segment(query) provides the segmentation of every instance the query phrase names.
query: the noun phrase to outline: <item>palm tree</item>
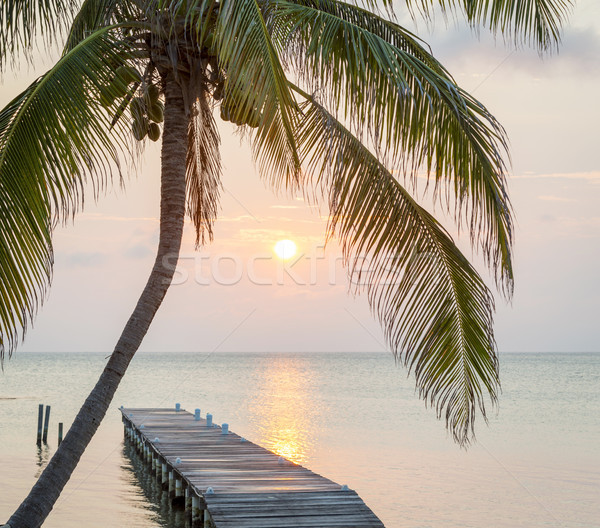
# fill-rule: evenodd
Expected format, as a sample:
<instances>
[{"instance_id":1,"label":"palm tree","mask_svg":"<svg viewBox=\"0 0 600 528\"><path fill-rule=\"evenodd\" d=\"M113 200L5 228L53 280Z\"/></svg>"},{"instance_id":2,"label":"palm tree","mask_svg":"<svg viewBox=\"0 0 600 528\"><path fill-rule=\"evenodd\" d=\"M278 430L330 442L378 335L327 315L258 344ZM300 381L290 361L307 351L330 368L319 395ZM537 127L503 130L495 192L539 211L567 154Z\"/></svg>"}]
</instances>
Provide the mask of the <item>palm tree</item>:
<instances>
[{"instance_id":1,"label":"palm tree","mask_svg":"<svg viewBox=\"0 0 600 528\"><path fill-rule=\"evenodd\" d=\"M492 323L494 304L492 293L440 224L411 197L418 171L426 172L440 200L469 231L472 245L481 251L500 291L509 298L513 288L511 209L505 186L507 149L504 130L483 105L461 89L422 41L394 21L391 1L383 0L384 15L373 0L364 0L360 6L335 0L30 0L5 0L0 8L0 68L5 69L18 54L30 50L37 38L50 42L66 34L65 50L56 65L7 105L0 114L0 353L11 355L51 284L53 227L82 208L85 182L91 182L96 195L117 176L147 139L162 141L160 236L156 259L146 286L96 386L83 405L65 439L27 497L8 522L12 528L36 528L43 523L104 416L119 383L142 340L170 284L179 250L186 211L195 225L198 245L211 238L220 190L219 136L213 112L245 129L262 176L278 189L300 190L326 202L330 209L329 234L340 238L350 274L361 274L359 255L370 255L372 276L362 287L396 357L414 372L420 396L433 406L459 444L470 442L477 408L485 418L487 400L495 402L500 384ZM517 43L531 41L543 51L555 45L570 0L428 2L407 0L406 5L428 17L438 3L444 11L462 11L470 23L506 33ZM403 175L403 182L392 175L392 169Z\"/></svg>"}]
</instances>

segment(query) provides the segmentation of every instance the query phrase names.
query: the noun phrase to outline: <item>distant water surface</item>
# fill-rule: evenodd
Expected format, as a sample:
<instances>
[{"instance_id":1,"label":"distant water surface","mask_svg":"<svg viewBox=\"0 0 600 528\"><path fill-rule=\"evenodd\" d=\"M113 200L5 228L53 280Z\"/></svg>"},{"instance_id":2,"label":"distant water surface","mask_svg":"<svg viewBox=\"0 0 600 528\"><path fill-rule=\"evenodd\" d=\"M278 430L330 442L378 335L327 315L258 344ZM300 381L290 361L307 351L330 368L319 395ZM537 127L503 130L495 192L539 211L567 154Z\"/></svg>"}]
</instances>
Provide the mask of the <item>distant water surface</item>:
<instances>
[{"instance_id":1,"label":"distant water surface","mask_svg":"<svg viewBox=\"0 0 600 528\"><path fill-rule=\"evenodd\" d=\"M388 528L546 527L589 528L600 526L600 354L513 354L501 356L502 393L499 414L491 417L489 427L481 419L477 425L478 442L467 451L459 449L446 434L443 425L415 396L413 384L388 354L170 354L139 354L132 363L105 420L46 524L46 528L105 527L176 527L178 520L164 507L124 448L119 406L160 407L180 403L185 408L211 412L216 422L228 422L233 431L321 474L356 490ZM0 525L24 497L56 448L57 422L70 424L105 363L105 355L91 354L20 354L6 362L0 381ZM52 405L49 446L39 449L35 444L38 402Z\"/></svg>"}]
</instances>

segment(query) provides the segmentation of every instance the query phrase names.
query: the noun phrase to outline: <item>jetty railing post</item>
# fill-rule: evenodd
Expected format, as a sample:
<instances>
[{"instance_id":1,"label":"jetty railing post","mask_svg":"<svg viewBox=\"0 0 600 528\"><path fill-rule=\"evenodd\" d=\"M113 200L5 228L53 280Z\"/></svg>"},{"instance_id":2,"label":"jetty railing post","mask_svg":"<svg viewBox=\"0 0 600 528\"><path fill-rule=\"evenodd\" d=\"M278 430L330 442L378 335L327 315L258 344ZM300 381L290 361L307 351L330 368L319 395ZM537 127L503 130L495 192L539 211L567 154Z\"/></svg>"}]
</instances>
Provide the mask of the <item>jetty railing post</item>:
<instances>
[{"instance_id":1,"label":"jetty railing post","mask_svg":"<svg viewBox=\"0 0 600 528\"><path fill-rule=\"evenodd\" d=\"M47 443L48 430L49 424L49 420L50 416L51 406L46 406L44 425L43 432L43 443Z\"/></svg>"},{"instance_id":2,"label":"jetty railing post","mask_svg":"<svg viewBox=\"0 0 600 528\"><path fill-rule=\"evenodd\" d=\"M42 438L43 416L43 410L44 406L43 404L39 404L38 411L38 423L37 440L37 444L41 446Z\"/></svg>"},{"instance_id":3,"label":"jetty railing post","mask_svg":"<svg viewBox=\"0 0 600 528\"><path fill-rule=\"evenodd\" d=\"M63 439L63 424L61 421L58 425L58 445L60 445Z\"/></svg>"}]
</instances>

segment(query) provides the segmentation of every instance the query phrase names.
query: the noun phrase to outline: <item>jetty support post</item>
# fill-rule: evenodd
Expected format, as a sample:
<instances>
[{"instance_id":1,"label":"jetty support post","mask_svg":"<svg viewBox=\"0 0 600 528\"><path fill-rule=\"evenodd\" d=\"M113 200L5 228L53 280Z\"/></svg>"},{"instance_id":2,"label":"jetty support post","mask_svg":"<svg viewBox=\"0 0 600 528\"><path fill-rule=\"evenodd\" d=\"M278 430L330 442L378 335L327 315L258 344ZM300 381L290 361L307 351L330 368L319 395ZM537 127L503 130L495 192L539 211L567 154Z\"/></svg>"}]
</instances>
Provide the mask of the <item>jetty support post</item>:
<instances>
[{"instance_id":1,"label":"jetty support post","mask_svg":"<svg viewBox=\"0 0 600 528\"><path fill-rule=\"evenodd\" d=\"M43 443L47 443L48 430L49 426L49 422L51 407L49 404L48 406L46 406L44 423L43 434Z\"/></svg>"},{"instance_id":2,"label":"jetty support post","mask_svg":"<svg viewBox=\"0 0 600 528\"><path fill-rule=\"evenodd\" d=\"M163 489L168 489L169 482L168 467L166 462L162 462L162 475L161 484Z\"/></svg>"},{"instance_id":3,"label":"jetty support post","mask_svg":"<svg viewBox=\"0 0 600 528\"><path fill-rule=\"evenodd\" d=\"M170 469L168 476L168 492L170 497L174 496L175 494L175 482L174 471Z\"/></svg>"},{"instance_id":4,"label":"jetty support post","mask_svg":"<svg viewBox=\"0 0 600 528\"><path fill-rule=\"evenodd\" d=\"M39 404L38 409L38 421L37 440L37 444L41 446L42 439L43 417L43 410L44 406L43 404Z\"/></svg>"},{"instance_id":5,"label":"jetty support post","mask_svg":"<svg viewBox=\"0 0 600 528\"><path fill-rule=\"evenodd\" d=\"M202 510L200 506L200 499L197 495L193 494L192 497L192 528L200 528L202 525Z\"/></svg>"},{"instance_id":6,"label":"jetty support post","mask_svg":"<svg viewBox=\"0 0 600 528\"><path fill-rule=\"evenodd\" d=\"M63 439L63 424L61 421L58 425L58 445L60 445Z\"/></svg>"},{"instance_id":7,"label":"jetty support post","mask_svg":"<svg viewBox=\"0 0 600 528\"><path fill-rule=\"evenodd\" d=\"M185 497L185 508L186 512L192 513L192 496L190 492L190 488L188 483L184 481L185 487L184 495Z\"/></svg>"}]
</instances>

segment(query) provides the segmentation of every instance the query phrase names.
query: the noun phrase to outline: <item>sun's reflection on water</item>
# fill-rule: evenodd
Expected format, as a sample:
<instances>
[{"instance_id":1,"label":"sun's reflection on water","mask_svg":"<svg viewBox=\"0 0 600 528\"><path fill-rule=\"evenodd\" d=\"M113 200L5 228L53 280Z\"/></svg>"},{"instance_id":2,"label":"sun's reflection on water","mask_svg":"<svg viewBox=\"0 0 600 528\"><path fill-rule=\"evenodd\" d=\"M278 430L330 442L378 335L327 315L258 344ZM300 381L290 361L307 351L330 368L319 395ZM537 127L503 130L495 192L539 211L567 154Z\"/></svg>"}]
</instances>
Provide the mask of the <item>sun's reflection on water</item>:
<instances>
[{"instance_id":1,"label":"sun's reflection on water","mask_svg":"<svg viewBox=\"0 0 600 528\"><path fill-rule=\"evenodd\" d=\"M254 415L252 420L258 434L257 443L297 464L304 464L311 450L312 441L309 398L311 379L310 370L304 358L270 357L267 363L260 366L255 373L255 380L259 389L250 406L250 412Z\"/></svg>"}]
</instances>

